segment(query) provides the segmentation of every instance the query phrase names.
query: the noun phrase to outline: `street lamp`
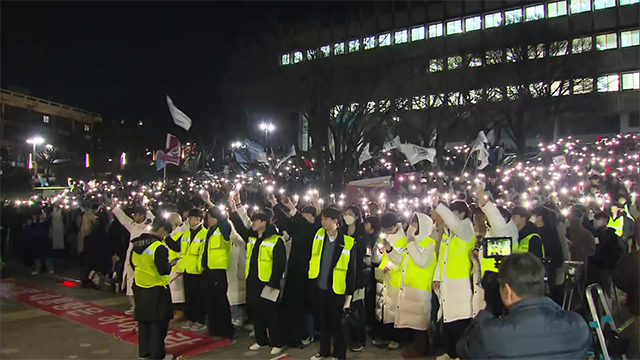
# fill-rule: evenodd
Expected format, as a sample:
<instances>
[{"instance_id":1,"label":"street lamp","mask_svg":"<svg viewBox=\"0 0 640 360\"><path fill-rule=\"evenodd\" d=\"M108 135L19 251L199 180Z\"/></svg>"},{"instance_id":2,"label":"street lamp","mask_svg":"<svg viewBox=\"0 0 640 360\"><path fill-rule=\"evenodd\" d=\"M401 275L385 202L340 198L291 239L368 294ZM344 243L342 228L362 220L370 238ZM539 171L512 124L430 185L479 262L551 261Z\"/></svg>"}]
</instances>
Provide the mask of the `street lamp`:
<instances>
[{"instance_id":1,"label":"street lamp","mask_svg":"<svg viewBox=\"0 0 640 360\"><path fill-rule=\"evenodd\" d=\"M41 137L37 136L26 140L26 143L34 145L33 146L33 150L31 158L33 169L34 167L34 177L38 176L37 175L37 169L36 150L36 146L44 143L44 139Z\"/></svg>"},{"instance_id":2,"label":"street lamp","mask_svg":"<svg viewBox=\"0 0 640 360\"><path fill-rule=\"evenodd\" d=\"M269 122L262 122L260 125L260 129L264 131L265 135L265 146L267 146L268 139L268 135L269 133L274 131L276 126Z\"/></svg>"}]
</instances>

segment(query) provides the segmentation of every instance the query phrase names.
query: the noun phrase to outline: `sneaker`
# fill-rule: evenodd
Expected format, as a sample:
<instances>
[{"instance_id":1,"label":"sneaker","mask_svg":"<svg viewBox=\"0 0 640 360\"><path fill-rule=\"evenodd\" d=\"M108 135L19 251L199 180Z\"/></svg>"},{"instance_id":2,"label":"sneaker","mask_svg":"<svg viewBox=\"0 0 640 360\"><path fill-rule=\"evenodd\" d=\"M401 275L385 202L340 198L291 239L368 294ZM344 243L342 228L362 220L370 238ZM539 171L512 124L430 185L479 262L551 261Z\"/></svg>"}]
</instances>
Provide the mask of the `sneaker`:
<instances>
[{"instance_id":1,"label":"sneaker","mask_svg":"<svg viewBox=\"0 0 640 360\"><path fill-rule=\"evenodd\" d=\"M174 355L172 354L166 354L164 358L162 359L165 360L172 360L174 359Z\"/></svg>"},{"instance_id":2,"label":"sneaker","mask_svg":"<svg viewBox=\"0 0 640 360\"><path fill-rule=\"evenodd\" d=\"M207 329L207 326L204 324L199 323L195 323L190 329L191 331L198 332L202 331Z\"/></svg>"},{"instance_id":3,"label":"sneaker","mask_svg":"<svg viewBox=\"0 0 640 360\"><path fill-rule=\"evenodd\" d=\"M324 357L319 354L321 353L317 353L311 357L310 360L319 360L326 359L330 360L335 359L337 358L328 357Z\"/></svg>"},{"instance_id":4,"label":"sneaker","mask_svg":"<svg viewBox=\"0 0 640 360\"><path fill-rule=\"evenodd\" d=\"M36 270L32 270L31 275L34 276L38 275L39 272Z\"/></svg>"},{"instance_id":5,"label":"sneaker","mask_svg":"<svg viewBox=\"0 0 640 360\"><path fill-rule=\"evenodd\" d=\"M182 325L181 327L182 329L186 329L188 330L195 325L195 323L191 321L188 321L188 322Z\"/></svg>"},{"instance_id":6,"label":"sneaker","mask_svg":"<svg viewBox=\"0 0 640 360\"><path fill-rule=\"evenodd\" d=\"M314 342L314 338L312 337L308 337L310 338L303 339L302 342L302 346L306 346L305 347L309 345Z\"/></svg>"},{"instance_id":7,"label":"sneaker","mask_svg":"<svg viewBox=\"0 0 640 360\"><path fill-rule=\"evenodd\" d=\"M282 353L283 349L282 347L273 347L271 350L270 354L273 355L278 355Z\"/></svg>"},{"instance_id":8,"label":"sneaker","mask_svg":"<svg viewBox=\"0 0 640 360\"><path fill-rule=\"evenodd\" d=\"M257 343L253 343L249 348L249 350L254 351L261 350L259 349L265 348L268 346L266 345L262 346Z\"/></svg>"},{"instance_id":9,"label":"sneaker","mask_svg":"<svg viewBox=\"0 0 640 360\"><path fill-rule=\"evenodd\" d=\"M390 350L396 350L400 348L400 344L398 342L392 341L390 343L389 341L388 348Z\"/></svg>"},{"instance_id":10,"label":"sneaker","mask_svg":"<svg viewBox=\"0 0 640 360\"><path fill-rule=\"evenodd\" d=\"M134 313L134 309L135 309L132 305L132 307L125 311L124 313L127 315L133 315Z\"/></svg>"},{"instance_id":11,"label":"sneaker","mask_svg":"<svg viewBox=\"0 0 640 360\"><path fill-rule=\"evenodd\" d=\"M236 327L241 327L243 324L243 320L241 319L232 319L232 325Z\"/></svg>"},{"instance_id":12,"label":"sneaker","mask_svg":"<svg viewBox=\"0 0 640 360\"><path fill-rule=\"evenodd\" d=\"M365 346L364 345L361 345L351 348L351 351L354 352L362 352L360 351L364 350Z\"/></svg>"}]
</instances>

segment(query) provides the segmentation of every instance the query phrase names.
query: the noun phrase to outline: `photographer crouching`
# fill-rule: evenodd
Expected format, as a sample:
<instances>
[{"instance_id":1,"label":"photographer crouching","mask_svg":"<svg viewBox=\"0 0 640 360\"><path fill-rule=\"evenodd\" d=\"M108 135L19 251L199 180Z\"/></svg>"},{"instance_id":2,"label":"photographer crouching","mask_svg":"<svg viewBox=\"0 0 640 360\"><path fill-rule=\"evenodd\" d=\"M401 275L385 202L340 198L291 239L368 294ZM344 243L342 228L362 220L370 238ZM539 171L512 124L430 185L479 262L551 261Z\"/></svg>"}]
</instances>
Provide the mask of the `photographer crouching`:
<instances>
[{"instance_id":1,"label":"photographer crouching","mask_svg":"<svg viewBox=\"0 0 640 360\"><path fill-rule=\"evenodd\" d=\"M503 259L500 265L498 276L500 298L507 310L507 314L497 317L490 311L483 310L474 318L457 345L458 356L463 359L509 358L514 359L539 358L552 358L585 359L592 342L590 329L584 319L576 313L565 311L551 299L545 296L544 269L539 259L529 253L515 253ZM488 303L487 308L492 306Z\"/></svg>"}]
</instances>

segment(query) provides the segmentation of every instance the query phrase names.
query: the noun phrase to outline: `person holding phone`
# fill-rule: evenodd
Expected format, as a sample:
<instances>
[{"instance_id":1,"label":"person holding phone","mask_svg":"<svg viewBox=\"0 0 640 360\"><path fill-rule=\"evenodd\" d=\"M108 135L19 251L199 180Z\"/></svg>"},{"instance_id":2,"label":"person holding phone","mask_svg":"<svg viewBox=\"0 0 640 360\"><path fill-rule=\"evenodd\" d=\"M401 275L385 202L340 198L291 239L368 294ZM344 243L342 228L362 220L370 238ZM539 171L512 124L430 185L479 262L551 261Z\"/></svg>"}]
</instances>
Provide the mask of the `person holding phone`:
<instances>
[{"instance_id":1,"label":"person holding phone","mask_svg":"<svg viewBox=\"0 0 640 360\"><path fill-rule=\"evenodd\" d=\"M172 224L166 219L158 216L151 225L151 230L132 240L132 247L131 266L134 270L134 281L133 290L135 303L139 305L135 307L134 318L138 323L139 357L151 359L172 359L173 355L165 353L164 340L168 331L169 323L173 316L171 293L168 286L171 269L177 262L178 257L169 262L169 250L162 240L174 230Z\"/></svg>"}]
</instances>

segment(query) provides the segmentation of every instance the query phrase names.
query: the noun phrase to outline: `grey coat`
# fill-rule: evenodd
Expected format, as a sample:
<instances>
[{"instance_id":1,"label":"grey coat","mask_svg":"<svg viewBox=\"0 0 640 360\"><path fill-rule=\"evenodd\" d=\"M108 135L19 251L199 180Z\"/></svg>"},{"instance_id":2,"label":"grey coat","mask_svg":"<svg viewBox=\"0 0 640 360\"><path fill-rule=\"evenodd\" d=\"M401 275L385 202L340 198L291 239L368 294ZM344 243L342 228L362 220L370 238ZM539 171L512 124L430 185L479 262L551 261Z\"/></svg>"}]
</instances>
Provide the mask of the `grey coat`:
<instances>
[{"instance_id":1,"label":"grey coat","mask_svg":"<svg viewBox=\"0 0 640 360\"><path fill-rule=\"evenodd\" d=\"M575 313L565 311L548 297L539 297L520 301L510 309L508 314L497 318L488 311L482 310L471 323L460 340L457 344L457 351L460 359L488 359L492 358L515 359L586 359L588 350L592 342L591 333L587 323L582 317Z\"/></svg>"}]
</instances>

